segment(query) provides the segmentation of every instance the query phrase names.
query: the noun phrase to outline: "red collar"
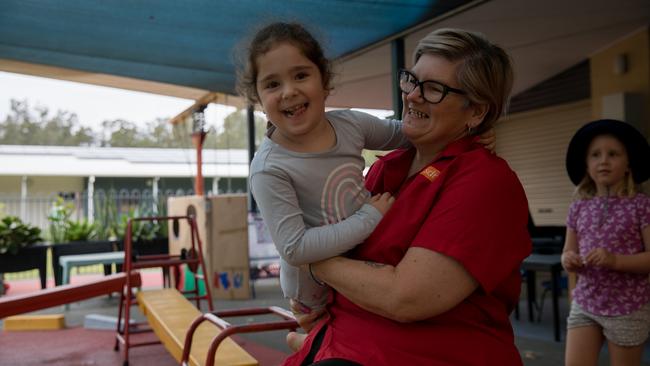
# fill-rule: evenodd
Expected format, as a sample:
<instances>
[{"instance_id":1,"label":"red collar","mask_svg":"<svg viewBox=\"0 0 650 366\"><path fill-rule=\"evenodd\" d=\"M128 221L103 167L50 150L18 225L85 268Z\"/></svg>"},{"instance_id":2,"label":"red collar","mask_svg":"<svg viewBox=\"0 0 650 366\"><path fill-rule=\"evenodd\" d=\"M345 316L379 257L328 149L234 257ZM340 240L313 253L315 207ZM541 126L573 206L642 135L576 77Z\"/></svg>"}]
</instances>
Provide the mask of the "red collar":
<instances>
[{"instance_id":1,"label":"red collar","mask_svg":"<svg viewBox=\"0 0 650 366\"><path fill-rule=\"evenodd\" d=\"M372 192L374 188L383 191L388 191L396 194L406 179L413 159L417 151L412 147L408 149L400 149L379 158L382 168L368 175L372 178L368 182L367 186ZM451 159L459 155L476 147L478 137L466 137L450 143L433 161L426 165L430 165L442 160Z\"/></svg>"},{"instance_id":2,"label":"red collar","mask_svg":"<svg viewBox=\"0 0 650 366\"><path fill-rule=\"evenodd\" d=\"M451 143L444 148L442 152L438 154L434 160L430 164L443 159L452 158L465 152L471 150L472 145L477 144L478 137L464 137ZM397 168L400 166L406 166L406 171L410 167L410 163L414 157L416 151L414 147L407 149L401 149L389 154L379 157L379 160L382 160L386 166L392 169Z\"/></svg>"}]
</instances>

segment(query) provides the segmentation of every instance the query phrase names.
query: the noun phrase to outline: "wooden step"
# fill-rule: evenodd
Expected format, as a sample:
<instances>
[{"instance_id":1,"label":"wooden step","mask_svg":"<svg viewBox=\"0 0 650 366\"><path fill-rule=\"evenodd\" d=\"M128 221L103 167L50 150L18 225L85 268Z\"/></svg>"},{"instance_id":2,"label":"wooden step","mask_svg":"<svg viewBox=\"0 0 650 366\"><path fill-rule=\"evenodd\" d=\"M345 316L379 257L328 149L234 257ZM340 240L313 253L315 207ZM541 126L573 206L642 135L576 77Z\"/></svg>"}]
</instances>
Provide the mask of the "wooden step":
<instances>
[{"instance_id":1,"label":"wooden step","mask_svg":"<svg viewBox=\"0 0 650 366\"><path fill-rule=\"evenodd\" d=\"M57 330L65 328L65 320L63 314L53 314L49 315L27 315L11 316L4 319L3 326L5 331L17 331L40 330Z\"/></svg>"}]
</instances>

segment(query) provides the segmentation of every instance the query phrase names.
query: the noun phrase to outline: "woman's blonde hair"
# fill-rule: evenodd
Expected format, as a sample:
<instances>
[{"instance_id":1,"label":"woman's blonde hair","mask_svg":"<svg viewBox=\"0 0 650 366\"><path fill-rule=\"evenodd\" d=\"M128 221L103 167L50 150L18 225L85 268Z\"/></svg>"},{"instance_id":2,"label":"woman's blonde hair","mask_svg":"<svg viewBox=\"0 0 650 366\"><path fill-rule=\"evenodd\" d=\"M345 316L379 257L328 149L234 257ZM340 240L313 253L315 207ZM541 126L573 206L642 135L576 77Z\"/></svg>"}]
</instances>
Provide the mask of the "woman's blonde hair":
<instances>
[{"instance_id":1,"label":"woman's blonde hair","mask_svg":"<svg viewBox=\"0 0 650 366\"><path fill-rule=\"evenodd\" d=\"M489 129L499 118L506 109L514 78L514 74L510 57L502 48L488 41L482 34L458 29L444 28L431 32L418 43L413 58L415 64L423 54L440 56L451 62L460 62L457 71L457 80L461 89L467 92L467 97L471 103L487 105L488 111L482 123L475 129L474 133L479 134Z\"/></svg>"}]
</instances>

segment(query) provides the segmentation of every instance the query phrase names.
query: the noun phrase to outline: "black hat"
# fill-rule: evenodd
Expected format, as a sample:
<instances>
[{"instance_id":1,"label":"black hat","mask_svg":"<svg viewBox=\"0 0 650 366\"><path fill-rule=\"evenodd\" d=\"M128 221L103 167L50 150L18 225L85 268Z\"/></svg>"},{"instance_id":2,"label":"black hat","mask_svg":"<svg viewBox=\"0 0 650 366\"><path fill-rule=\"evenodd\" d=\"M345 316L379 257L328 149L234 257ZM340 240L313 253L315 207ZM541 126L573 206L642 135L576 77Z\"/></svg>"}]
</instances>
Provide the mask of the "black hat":
<instances>
[{"instance_id":1,"label":"black hat","mask_svg":"<svg viewBox=\"0 0 650 366\"><path fill-rule=\"evenodd\" d=\"M586 173L586 156L587 150L592 140L597 136L607 134L615 136L625 146L633 176L633 180L638 184L643 182L650 177L650 148L646 139L639 131L629 124L618 120L603 119L588 123L580 128L571 139L567 152L566 159L566 168L571 181L576 185L580 184Z\"/></svg>"}]
</instances>

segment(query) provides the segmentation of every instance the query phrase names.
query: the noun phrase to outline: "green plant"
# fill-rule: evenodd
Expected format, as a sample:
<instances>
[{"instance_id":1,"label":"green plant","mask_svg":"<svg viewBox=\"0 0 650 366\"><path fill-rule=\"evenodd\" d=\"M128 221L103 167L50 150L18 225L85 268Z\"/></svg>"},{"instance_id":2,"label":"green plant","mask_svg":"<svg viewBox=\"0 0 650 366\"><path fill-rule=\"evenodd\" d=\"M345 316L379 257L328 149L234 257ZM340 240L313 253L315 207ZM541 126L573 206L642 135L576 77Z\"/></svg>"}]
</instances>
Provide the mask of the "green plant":
<instances>
[{"instance_id":1,"label":"green plant","mask_svg":"<svg viewBox=\"0 0 650 366\"><path fill-rule=\"evenodd\" d=\"M18 217L12 216L5 216L0 221L0 254L10 253L11 254L16 254L21 249L32 245L38 242L42 241L40 228L24 223Z\"/></svg>"},{"instance_id":2,"label":"green plant","mask_svg":"<svg viewBox=\"0 0 650 366\"><path fill-rule=\"evenodd\" d=\"M98 229L96 224L92 223L85 219L79 220L71 220L74 209L74 205L69 202L66 203L60 196L53 204L51 213L47 216L50 223L49 230L50 240L55 243L61 243L75 241L83 241L96 238Z\"/></svg>"},{"instance_id":3,"label":"green plant","mask_svg":"<svg viewBox=\"0 0 650 366\"><path fill-rule=\"evenodd\" d=\"M66 226L65 234L64 239L66 242L79 241L85 241L91 239L97 238L97 225L94 224L85 219L78 221L69 221Z\"/></svg>"},{"instance_id":4,"label":"green plant","mask_svg":"<svg viewBox=\"0 0 650 366\"><path fill-rule=\"evenodd\" d=\"M117 237L118 217L116 194L114 190L111 190L107 193L98 194L94 196L95 216L95 220L97 232L97 238L103 240L112 240Z\"/></svg>"},{"instance_id":5,"label":"green plant","mask_svg":"<svg viewBox=\"0 0 650 366\"><path fill-rule=\"evenodd\" d=\"M152 240L157 237L160 230L160 224L156 221L132 221L132 242ZM130 209L126 215L122 215L117 230L117 236L124 240L129 219L140 217L138 209Z\"/></svg>"}]
</instances>

